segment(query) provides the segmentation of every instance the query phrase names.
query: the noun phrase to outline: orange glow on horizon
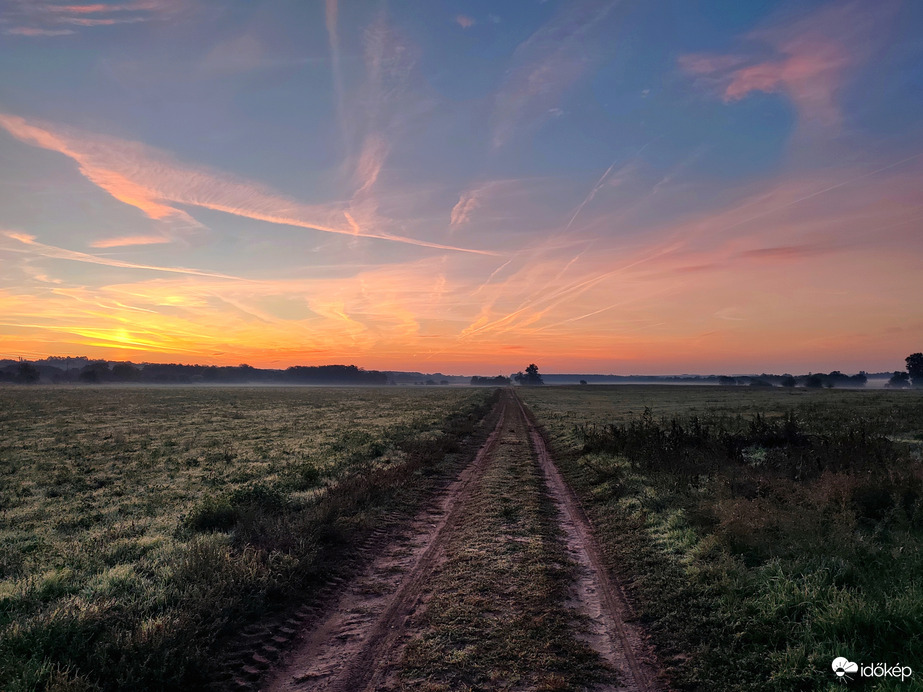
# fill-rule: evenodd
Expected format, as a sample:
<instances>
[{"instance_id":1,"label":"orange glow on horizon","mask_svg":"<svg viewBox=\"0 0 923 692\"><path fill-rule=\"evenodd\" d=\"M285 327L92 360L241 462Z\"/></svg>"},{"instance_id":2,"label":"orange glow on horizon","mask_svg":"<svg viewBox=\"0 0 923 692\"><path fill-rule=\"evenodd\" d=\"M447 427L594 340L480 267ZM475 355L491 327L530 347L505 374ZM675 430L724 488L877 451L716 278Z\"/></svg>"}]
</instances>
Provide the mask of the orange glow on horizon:
<instances>
[{"instance_id":1,"label":"orange glow on horizon","mask_svg":"<svg viewBox=\"0 0 923 692\"><path fill-rule=\"evenodd\" d=\"M717 13L703 34L695 3L674 3L671 15L685 30L664 32L660 8L642 2L625 14L614 2L549 3L541 13L471 8L470 17L433 2L425 14L361 3L279 3L244 11L206 10L181 0L44 0L0 5L0 84L7 99L0 110L0 358L63 356L277 368L345 362L369 369L490 375L514 373L534 361L543 372L651 374L894 370L923 346L923 99L906 87L923 77L920 14L903 2L743 3L731 14ZM638 40L611 40L621 30Z\"/></svg>"}]
</instances>

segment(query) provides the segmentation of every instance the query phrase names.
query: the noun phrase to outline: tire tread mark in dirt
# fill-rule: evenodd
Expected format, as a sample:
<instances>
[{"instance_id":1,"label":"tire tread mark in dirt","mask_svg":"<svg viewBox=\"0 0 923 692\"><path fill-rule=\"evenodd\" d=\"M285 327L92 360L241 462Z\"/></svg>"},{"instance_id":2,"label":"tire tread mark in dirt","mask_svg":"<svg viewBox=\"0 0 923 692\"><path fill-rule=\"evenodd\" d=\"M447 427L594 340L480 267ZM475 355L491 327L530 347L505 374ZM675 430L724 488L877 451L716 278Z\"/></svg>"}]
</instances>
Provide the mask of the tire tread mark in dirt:
<instances>
[{"instance_id":1,"label":"tire tread mark in dirt","mask_svg":"<svg viewBox=\"0 0 923 692\"><path fill-rule=\"evenodd\" d=\"M279 671L264 689L272 691L321 689L331 692L356 692L374 688L375 678L382 675L381 665L395 649L404 630L404 622L411 613L452 531L464 512L467 499L490 460L504 426L508 410L513 404L511 395L505 392L499 405L500 410L497 424L477 453L474 459L460 474L440 503L445 512L430 531L425 548L405 575L383 610L370 625L360 647L343 653L345 662L334 676L318 679L310 672L305 672L298 662L309 662L328 641L334 629L332 622L337 616L337 611L325 622L320 624L307 639L291 664Z\"/></svg>"},{"instance_id":2,"label":"tire tread mark in dirt","mask_svg":"<svg viewBox=\"0 0 923 692\"><path fill-rule=\"evenodd\" d=\"M587 578L593 582L593 589L599 598L602 609L600 620L612 645L612 652L600 652L622 670L622 683L614 689L630 692L653 692L663 689L656 681L657 671L652 653L639 628L627 621L634 614L619 584L610 576L603 560L601 551L593 535L590 522L578 498L555 466L544 439L531 414L517 395L516 402L527 424L533 449L551 495L560 505L562 524L570 547L577 555L577 562L588 568Z\"/></svg>"}]
</instances>

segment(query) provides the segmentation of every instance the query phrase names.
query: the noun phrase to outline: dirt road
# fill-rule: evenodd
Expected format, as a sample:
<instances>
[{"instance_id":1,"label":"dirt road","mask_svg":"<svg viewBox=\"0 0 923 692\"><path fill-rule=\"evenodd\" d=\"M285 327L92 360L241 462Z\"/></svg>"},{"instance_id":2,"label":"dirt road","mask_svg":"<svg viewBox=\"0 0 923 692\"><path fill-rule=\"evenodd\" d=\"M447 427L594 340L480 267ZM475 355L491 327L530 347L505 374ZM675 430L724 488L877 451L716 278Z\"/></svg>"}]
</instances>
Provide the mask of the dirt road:
<instances>
[{"instance_id":1,"label":"dirt road","mask_svg":"<svg viewBox=\"0 0 923 692\"><path fill-rule=\"evenodd\" d=\"M503 392L497 424L473 460L407 528L379 553L360 577L342 589L339 600L318 617L309 618L303 631L294 633L298 644L282 657L258 687L274 692L427 689L566 689L576 680L591 680L590 690L651 691L661 689L652 656L619 588L602 567L600 553L580 505L556 469L541 434L513 390ZM529 637L516 635L531 626Z\"/></svg>"}]
</instances>

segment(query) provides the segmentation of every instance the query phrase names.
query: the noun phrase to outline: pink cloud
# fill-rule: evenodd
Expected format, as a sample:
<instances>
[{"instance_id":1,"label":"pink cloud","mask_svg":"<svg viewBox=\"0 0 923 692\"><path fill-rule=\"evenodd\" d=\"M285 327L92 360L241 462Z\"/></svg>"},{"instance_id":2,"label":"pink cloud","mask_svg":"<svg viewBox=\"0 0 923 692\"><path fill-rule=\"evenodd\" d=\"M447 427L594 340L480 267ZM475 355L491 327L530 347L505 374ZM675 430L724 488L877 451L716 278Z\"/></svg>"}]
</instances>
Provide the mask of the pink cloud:
<instances>
[{"instance_id":1,"label":"pink cloud","mask_svg":"<svg viewBox=\"0 0 923 692\"><path fill-rule=\"evenodd\" d=\"M872 6L861 2L834 3L792 22L781 23L748 34L745 38L754 50L732 55L692 54L679 58L680 69L701 78L711 88L717 87L725 103L740 100L753 92L785 93L796 106L803 121L813 121L826 126L836 126L843 118L836 98L848 79L850 70L866 59L877 41L881 40L883 26L890 16L895 3L887 1ZM776 55L768 60L755 58L758 45L768 46Z\"/></svg>"},{"instance_id":2,"label":"pink cloud","mask_svg":"<svg viewBox=\"0 0 923 692\"><path fill-rule=\"evenodd\" d=\"M3 31L5 35L15 35L31 37L46 37L68 35L76 33L72 30L68 29L44 29L29 27L17 27Z\"/></svg>"},{"instance_id":3,"label":"pink cloud","mask_svg":"<svg viewBox=\"0 0 923 692\"><path fill-rule=\"evenodd\" d=\"M25 36L56 36L74 33L74 31L57 29L54 26L63 24L81 27L90 27L140 23L170 16L182 5L182 0L139 0L117 4L93 3L58 4L44 0L10 0L0 13L4 21L23 24L3 33Z\"/></svg>"},{"instance_id":4,"label":"pink cloud","mask_svg":"<svg viewBox=\"0 0 923 692\"><path fill-rule=\"evenodd\" d=\"M450 216L450 226L455 227L462 225L468 222L470 215L480 206L480 202L478 198L479 188L463 192L460 196L458 201L451 211Z\"/></svg>"},{"instance_id":5,"label":"pink cloud","mask_svg":"<svg viewBox=\"0 0 923 692\"><path fill-rule=\"evenodd\" d=\"M143 235L139 236L116 237L98 240L91 243L91 247L98 248L107 248L131 246L141 245L162 244L170 243L171 239L165 236L153 235Z\"/></svg>"},{"instance_id":6,"label":"pink cloud","mask_svg":"<svg viewBox=\"0 0 923 692\"><path fill-rule=\"evenodd\" d=\"M831 243L826 246L819 243L808 244L768 247L753 249L741 252L739 256L745 259L754 259L772 261L794 261L823 255L839 249L835 243Z\"/></svg>"},{"instance_id":7,"label":"pink cloud","mask_svg":"<svg viewBox=\"0 0 923 692\"><path fill-rule=\"evenodd\" d=\"M454 21L461 27L464 29L470 28L476 24L476 20L468 15L460 14L456 16Z\"/></svg>"},{"instance_id":8,"label":"pink cloud","mask_svg":"<svg viewBox=\"0 0 923 692\"><path fill-rule=\"evenodd\" d=\"M93 18L71 17L60 18L59 22L63 23L86 27L95 26L110 26L120 24L133 24L148 21L147 17L105 18Z\"/></svg>"},{"instance_id":9,"label":"pink cloud","mask_svg":"<svg viewBox=\"0 0 923 692\"><path fill-rule=\"evenodd\" d=\"M492 252L462 248L378 231L368 224L361 226L346 217L345 212L355 210L341 204L309 205L278 195L260 184L216 171L180 163L165 153L139 143L96 135L0 113L0 127L23 142L66 155L77 162L81 174L116 199L137 208L151 219L176 223L181 226L201 228L202 224L177 205L196 206L256 220L345 235L379 239L430 248L487 254ZM374 184L384 154L373 147L364 174L363 189Z\"/></svg>"},{"instance_id":10,"label":"pink cloud","mask_svg":"<svg viewBox=\"0 0 923 692\"><path fill-rule=\"evenodd\" d=\"M129 11L134 12L145 11L150 12L166 10L176 5L176 2L170 2L166 0L137 0L133 2L118 4L105 4L101 3L89 4L53 5L37 3L39 7L51 12L63 14L86 14Z\"/></svg>"}]
</instances>

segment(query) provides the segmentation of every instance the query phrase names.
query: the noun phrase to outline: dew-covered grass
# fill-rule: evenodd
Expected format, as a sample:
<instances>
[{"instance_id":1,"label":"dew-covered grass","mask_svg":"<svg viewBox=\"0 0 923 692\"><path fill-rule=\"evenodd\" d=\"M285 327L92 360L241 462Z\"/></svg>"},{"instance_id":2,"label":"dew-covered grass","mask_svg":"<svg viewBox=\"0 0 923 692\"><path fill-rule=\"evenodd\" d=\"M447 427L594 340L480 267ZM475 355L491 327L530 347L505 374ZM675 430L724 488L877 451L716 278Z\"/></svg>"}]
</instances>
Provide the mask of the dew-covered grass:
<instances>
[{"instance_id":1,"label":"dew-covered grass","mask_svg":"<svg viewBox=\"0 0 923 692\"><path fill-rule=\"evenodd\" d=\"M610 565L628 586L675 685L681 689L736 690L805 690L842 688L830 665L837 655L859 663L909 666L923 679L923 411L923 392L796 390L707 387L621 386L523 389L522 393L551 440L563 471L580 495L605 546ZM857 676L848 684L855 689L911 689L915 682Z\"/></svg>"},{"instance_id":2,"label":"dew-covered grass","mask_svg":"<svg viewBox=\"0 0 923 692\"><path fill-rule=\"evenodd\" d=\"M423 468L449 456L482 416L490 391L455 388L132 388L0 387L0 690L193 688L207 683L202 671L214 641L235 625L316 584L348 550L352 539L375 522L376 510L411 491Z\"/></svg>"}]
</instances>

